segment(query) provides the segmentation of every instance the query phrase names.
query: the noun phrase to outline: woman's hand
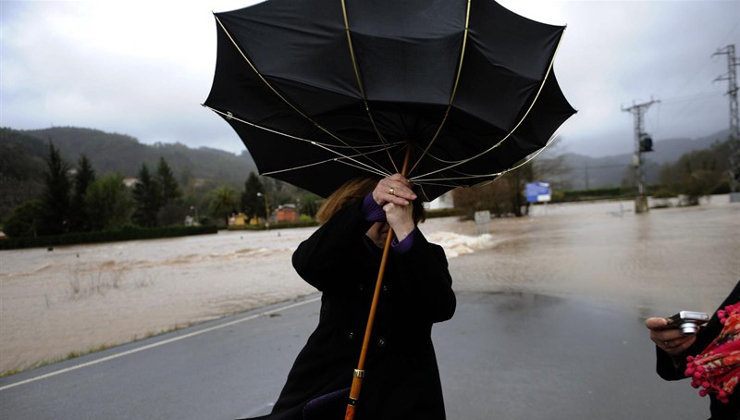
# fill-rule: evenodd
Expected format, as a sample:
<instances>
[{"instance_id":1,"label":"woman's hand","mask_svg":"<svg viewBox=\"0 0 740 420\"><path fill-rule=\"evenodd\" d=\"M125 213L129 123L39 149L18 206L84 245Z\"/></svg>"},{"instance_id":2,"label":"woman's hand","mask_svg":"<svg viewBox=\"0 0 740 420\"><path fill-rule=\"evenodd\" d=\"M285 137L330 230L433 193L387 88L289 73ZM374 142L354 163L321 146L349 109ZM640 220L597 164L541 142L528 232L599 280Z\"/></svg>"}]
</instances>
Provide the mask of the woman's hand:
<instances>
[{"instance_id":1,"label":"woman's hand","mask_svg":"<svg viewBox=\"0 0 740 420\"><path fill-rule=\"evenodd\" d=\"M645 322L646 327L650 330L650 338L657 346L671 356L677 356L684 352L696 341L696 335L686 336L681 335L680 329L675 328L665 329L669 321L665 318L648 318Z\"/></svg>"},{"instance_id":2,"label":"woman's hand","mask_svg":"<svg viewBox=\"0 0 740 420\"><path fill-rule=\"evenodd\" d=\"M407 205L418 197L413 191L410 182L401 175L397 173L379 181L372 193L372 197L377 204L382 207L387 203L392 203L403 206Z\"/></svg>"},{"instance_id":3,"label":"woman's hand","mask_svg":"<svg viewBox=\"0 0 740 420\"><path fill-rule=\"evenodd\" d=\"M372 193L373 198L377 204L381 206L386 214L386 219L388 223L393 230L398 241L402 241L414 230L415 226L413 219L413 208L412 201L416 199L417 195L413 192L411 183L401 175L397 173L379 181Z\"/></svg>"},{"instance_id":4,"label":"woman's hand","mask_svg":"<svg viewBox=\"0 0 740 420\"><path fill-rule=\"evenodd\" d=\"M389 202L384 205L383 209L386 215L386 219L391 228L392 228L397 240L400 242L404 239L414 230L415 226L413 218L413 205L409 203L405 205L399 205Z\"/></svg>"}]
</instances>

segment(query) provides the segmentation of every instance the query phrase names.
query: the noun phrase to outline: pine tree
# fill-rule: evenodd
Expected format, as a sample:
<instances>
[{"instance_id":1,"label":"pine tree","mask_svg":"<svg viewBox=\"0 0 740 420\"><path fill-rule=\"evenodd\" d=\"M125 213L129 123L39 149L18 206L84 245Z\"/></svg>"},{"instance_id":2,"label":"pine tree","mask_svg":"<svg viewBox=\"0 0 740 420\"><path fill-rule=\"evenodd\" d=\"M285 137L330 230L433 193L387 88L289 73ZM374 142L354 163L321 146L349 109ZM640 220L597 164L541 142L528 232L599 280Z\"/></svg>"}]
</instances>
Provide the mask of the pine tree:
<instances>
[{"instance_id":1,"label":"pine tree","mask_svg":"<svg viewBox=\"0 0 740 420\"><path fill-rule=\"evenodd\" d=\"M44 191L42 195L42 202L41 217L39 231L40 234L57 234L64 233L68 228L68 214L70 202L70 181L67 174L69 167L61 158L59 150L49 141L49 156L46 161L47 165L47 171L44 176L45 180Z\"/></svg>"},{"instance_id":2,"label":"pine tree","mask_svg":"<svg viewBox=\"0 0 740 420\"><path fill-rule=\"evenodd\" d=\"M146 164L143 163L138 175L138 181L134 187L133 192L133 196L136 204L136 208L132 220L138 225L146 227L153 227L157 225L157 214L161 205L161 188L156 179L152 177Z\"/></svg>"},{"instance_id":3,"label":"pine tree","mask_svg":"<svg viewBox=\"0 0 740 420\"><path fill-rule=\"evenodd\" d=\"M265 213L264 198L257 193L264 194L264 187L257 176L254 172L250 172L249 178L245 181L245 188L241 195L241 207L245 214L251 218L256 216L260 217L264 217Z\"/></svg>"},{"instance_id":4,"label":"pine tree","mask_svg":"<svg viewBox=\"0 0 740 420\"><path fill-rule=\"evenodd\" d=\"M160 159L157 171L157 179L161 187L162 195L162 204L169 204L180 198L182 194L177 181L170 167L162 156Z\"/></svg>"},{"instance_id":5,"label":"pine tree","mask_svg":"<svg viewBox=\"0 0 740 420\"><path fill-rule=\"evenodd\" d=\"M182 193L172 170L163 157L161 156L157 170L157 180L161 188L161 206L158 211L157 216L158 225L164 226L171 225L182 224L187 214L187 210L181 201Z\"/></svg>"},{"instance_id":6,"label":"pine tree","mask_svg":"<svg viewBox=\"0 0 740 420\"><path fill-rule=\"evenodd\" d=\"M85 196L89 186L94 182L96 177L94 169L91 163L85 154L81 154L78 162L77 171L74 178L74 183L69 215L70 223L70 230L75 231L82 231L89 230L91 226L88 209L85 204Z\"/></svg>"}]
</instances>

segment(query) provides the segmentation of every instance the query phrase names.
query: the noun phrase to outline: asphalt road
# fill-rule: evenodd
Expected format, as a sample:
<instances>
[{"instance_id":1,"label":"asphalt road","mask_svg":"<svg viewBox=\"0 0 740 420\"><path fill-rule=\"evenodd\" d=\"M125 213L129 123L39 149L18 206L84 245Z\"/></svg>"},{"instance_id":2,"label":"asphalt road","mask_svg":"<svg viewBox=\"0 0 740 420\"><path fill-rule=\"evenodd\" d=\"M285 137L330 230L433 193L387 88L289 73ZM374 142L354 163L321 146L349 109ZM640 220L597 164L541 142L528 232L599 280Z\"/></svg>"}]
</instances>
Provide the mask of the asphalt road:
<instances>
[{"instance_id":1,"label":"asphalt road","mask_svg":"<svg viewBox=\"0 0 740 420\"><path fill-rule=\"evenodd\" d=\"M686 381L664 382L654 374L654 351L642 324L644 315L631 308L599 305L591 302L525 294L459 293L456 317L435 327L434 336L449 420L468 419L707 419L709 400L699 397ZM0 419L228 419L267 413L279 392L293 360L317 322L319 305L315 297L301 301L281 304L0 379Z\"/></svg>"}]
</instances>

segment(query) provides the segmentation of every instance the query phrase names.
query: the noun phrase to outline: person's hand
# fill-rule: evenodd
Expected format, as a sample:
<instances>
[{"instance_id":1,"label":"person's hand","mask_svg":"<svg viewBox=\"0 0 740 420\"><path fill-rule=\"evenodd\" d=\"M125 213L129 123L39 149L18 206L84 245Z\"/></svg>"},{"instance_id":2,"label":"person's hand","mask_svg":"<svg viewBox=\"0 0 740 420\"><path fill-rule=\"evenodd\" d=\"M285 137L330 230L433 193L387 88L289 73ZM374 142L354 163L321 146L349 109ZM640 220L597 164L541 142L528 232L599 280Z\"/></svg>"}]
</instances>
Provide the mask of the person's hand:
<instances>
[{"instance_id":1,"label":"person's hand","mask_svg":"<svg viewBox=\"0 0 740 420\"><path fill-rule=\"evenodd\" d=\"M657 346L671 356L677 356L684 352L696 341L696 335L682 336L679 329L675 328L665 329L669 321L665 318L648 318L645 322L646 327L650 330L650 338Z\"/></svg>"},{"instance_id":2,"label":"person's hand","mask_svg":"<svg viewBox=\"0 0 740 420\"><path fill-rule=\"evenodd\" d=\"M384 204L383 209L386 215L386 219L391 228L392 228L397 240L400 242L404 239L414 230L415 226L413 218L413 204L399 205L391 202Z\"/></svg>"},{"instance_id":3,"label":"person's hand","mask_svg":"<svg viewBox=\"0 0 740 420\"><path fill-rule=\"evenodd\" d=\"M373 199L380 207L387 203L392 203L398 205L405 206L417 198L412 189L411 183L401 175L397 173L379 181L372 193Z\"/></svg>"}]
</instances>

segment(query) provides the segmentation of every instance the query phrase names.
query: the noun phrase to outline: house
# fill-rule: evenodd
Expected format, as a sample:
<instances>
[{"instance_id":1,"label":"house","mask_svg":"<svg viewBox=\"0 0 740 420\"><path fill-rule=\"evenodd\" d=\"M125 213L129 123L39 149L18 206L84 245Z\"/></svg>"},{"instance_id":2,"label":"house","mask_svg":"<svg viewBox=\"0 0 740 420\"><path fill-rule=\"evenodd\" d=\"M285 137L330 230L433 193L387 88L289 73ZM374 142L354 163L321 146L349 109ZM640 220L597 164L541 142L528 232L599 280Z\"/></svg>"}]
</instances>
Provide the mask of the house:
<instances>
[{"instance_id":1,"label":"house","mask_svg":"<svg viewBox=\"0 0 740 420\"><path fill-rule=\"evenodd\" d=\"M229 226L243 226L246 224L247 218L245 214L240 212L240 213L236 214L232 214L229 218Z\"/></svg>"},{"instance_id":2,"label":"house","mask_svg":"<svg viewBox=\"0 0 740 420\"><path fill-rule=\"evenodd\" d=\"M285 204L281 205L275 210L274 215L276 222L296 222L299 218L299 213L295 204Z\"/></svg>"},{"instance_id":3,"label":"house","mask_svg":"<svg viewBox=\"0 0 740 420\"><path fill-rule=\"evenodd\" d=\"M123 179L123 181L124 185L129 188L133 188L138 182L138 178L136 177L127 177Z\"/></svg>"}]
</instances>

